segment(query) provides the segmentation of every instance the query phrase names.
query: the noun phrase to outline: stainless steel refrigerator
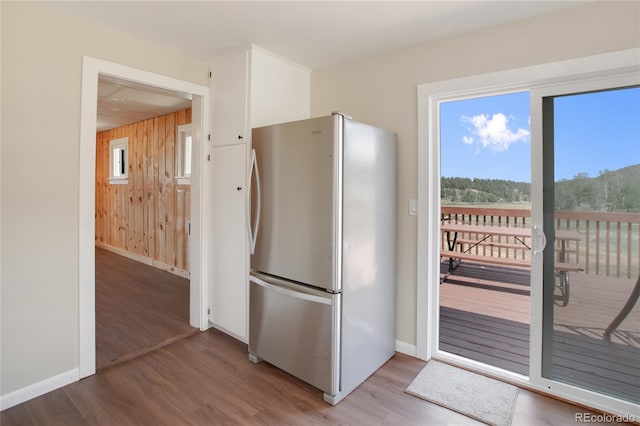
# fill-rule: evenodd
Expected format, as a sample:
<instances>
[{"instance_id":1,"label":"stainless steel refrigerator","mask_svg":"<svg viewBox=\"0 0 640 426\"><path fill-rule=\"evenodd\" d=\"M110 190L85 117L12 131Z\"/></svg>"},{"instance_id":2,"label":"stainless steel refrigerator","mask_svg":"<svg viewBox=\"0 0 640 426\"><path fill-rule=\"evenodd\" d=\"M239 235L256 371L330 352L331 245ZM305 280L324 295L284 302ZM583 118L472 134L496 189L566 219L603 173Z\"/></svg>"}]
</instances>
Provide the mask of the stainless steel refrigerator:
<instances>
[{"instance_id":1,"label":"stainless steel refrigerator","mask_svg":"<svg viewBox=\"0 0 640 426\"><path fill-rule=\"evenodd\" d=\"M253 362L266 361L324 391L324 400L335 405L394 355L395 345L396 197L396 137L395 133L355 121L340 113L329 116L252 129L252 145L250 238L251 252L249 339L249 357Z\"/></svg>"}]
</instances>

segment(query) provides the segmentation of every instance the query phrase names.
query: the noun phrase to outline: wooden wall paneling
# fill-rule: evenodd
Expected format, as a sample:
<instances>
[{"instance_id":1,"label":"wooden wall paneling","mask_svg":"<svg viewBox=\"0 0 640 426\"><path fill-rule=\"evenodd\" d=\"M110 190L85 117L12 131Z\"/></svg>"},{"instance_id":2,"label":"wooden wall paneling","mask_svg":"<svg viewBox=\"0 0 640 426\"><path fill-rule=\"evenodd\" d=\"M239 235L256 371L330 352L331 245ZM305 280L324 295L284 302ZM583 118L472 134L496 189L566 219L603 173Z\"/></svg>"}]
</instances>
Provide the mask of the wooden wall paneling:
<instances>
[{"instance_id":1,"label":"wooden wall paneling","mask_svg":"<svg viewBox=\"0 0 640 426\"><path fill-rule=\"evenodd\" d=\"M120 243L125 249L129 250L129 218L130 218L129 211L129 203L128 201L130 193L131 181L128 181L128 185L112 185L118 196L118 200L116 206L122 206L118 210L120 214ZM128 135L127 127L118 129L117 134L113 137L118 138ZM130 168L130 157L127 164ZM129 155L130 151L126 154Z\"/></svg>"},{"instance_id":2,"label":"wooden wall paneling","mask_svg":"<svg viewBox=\"0 0 640 426\"><path fill-rule=\"evenodd\" d=\"M175 246L176 242L175 235L175 216L176 196L175 191L176 187L175 180L175 158L176 114L168 114L166 124L165 155L166 208L165 213L166 219L165 223L166 227L166 249L167 264L175 266L176 262L175 253Z\"/></svg>"},{"instance_id":3,"label":"wooden wall paneling","mask_svg":"<svg viewBox=\"0 0 640 426\"><path fill-rule=\"evenodd\" d=\"M159 260L158 241L159 216L158 215L158 204L160 204L159 190L160 184L158 178L158 137L159 131L158 126L160 121L157 117L153 119L153 127L152 131L153 145L151 154L152 158L153 168L151 171L153 182L151 186L151 194L149 197L149 224L151 227L150 233L151 231L153 241L149 248L152 252L150 257L153 259Z\"/></svg>"},{"instance_id":4,"label":"wooden wall paneling","mask_svg":"<svg viewBox=\"0 0 640 426\"><path fill-rule=\"evenodd\" d=\"M131 253L136 253L136 242L135 229L136 225L135 221L136 217L135 201L136 191L135 185L136 181L136 146L136 126L134 124L128 126L127 132L129 139L129 174L128 181L127 216L128 224L126 232L128 244L127 248Z\"/></svg>"},{"instance_id":5,"label":"wooden wall paneling","mask_svg":"<svg viewBox=\"0 0 640 426\"><path fill-rule=\"evenodd\" d=\"M113 205L112 192L109 184L106 182L104 186L103 201L103 206L105 210L103 216L104 221L103 226L104 243L109 244L113 244L114 238L114 234L112 228L113 217L112 216L112 210L111 206ZM109 159L108 154L108 142L110 134L111 133L105 132L101 151L104 157L102 163L106 169L106 179L109 173L108 168Z\"/></svg>"},{"instance_id":6,"label":"wooden wall paneling","mask_svg":"<svg viewBox=\"0 0 640 426\"><path fill-rule=\"evenodd\" d=\"M108 182L105 184L104 199L105 214L104 217L105 222L103 226L105 237L105 243L110 244L114 244L116 237L116 232L113 228L115 220L113 216L114 212L114 196L111 186ZM101 151L105 157L102 164L106 164L106 173L107 179L109 172L108 168L109 166L109 152L108 143L113 133L111 132L105 132L104 137L102 151Z\"/></svg>"},{"instance_id":7,"label":"wooden wall paneling","mask_svg":"<svg viewBox=\"0 0 640 426\"><path fill-rule=\"evenodd\" d=\"M176 112L176 116L175 120L176 130L177 132L177 126L187 124L186 117L186 110L183 110Z\"/></svg>"},{"instance_id":8,"label":"wooden wall paneling","mask_svg":"<svg viewBox=\"0 0 640 426\"><path fill-rule=\"evenodd\" d=\"M130 125L129 132L130 172L128 181L129 183L129 226L127 230L128 239L130 243L128 250L133 253L139 254L137 246L137 228L139 227L137 223L137 186L138 182L137 173L137 155L138 151L137 134L138 125L135 123Z\"/></svg>"},{"instance_id":9,"label":"wooden wall paneling","mask_svg":"<svg viewBox=\"0 0 640 426\"><path fill-rule=\"evenodd\" d=\"M175 222L176 226L175 231L176 238L175 239L175 254L176 258L175 265L178 270L186 270L185 265L185 236L184 232L185 198L185 190L181 188L176 191L176 213Z\"/></svg>"},{"instance_id":10,"label":"wooden wall paneling","mask_svg":"<svg viewBox=\"0 0 640 426\"><path fill-rule=\"evenodd\" d=\"M105 186L105 194L104 198L105 208L105 219L106 223L102 226L105 228L105 234L106 238L105 243L111 244L115 244L118 230L117 228L118 224L117 220L114 216L115 199L114 190L111 185L107 182ZM104 164L106 164L107 169L107 178L109 173L108 166L109 168L109 152L108 141L113 137L113 132L106 132L102 151L105 156Z\"/></svg>"},{"instance_id":11,"label":"wooden wall paneling","mask_svg":"<svg viewBox=\"0 0 640 426\"><path fill-rule=\"evenodd\" d=\"M136 253L136 237L135 233L136 223L136 204L135 200L136 196L136 130L136 124L128 125L127 133L129 140L129 155L130 155L128 164L129 168L128 183L128 196L127 200L128 206L128 223L127 230L128 250L133 253Z\"/></svg>"},{"instance_id":12,"label":"wooden wall paneling","mask_svg":"<svg viewBox=\"0 0 640 426\"><path fill-rule=\"evenodd\" d=\"M153 145L154 147L153 131L154 119L145 120L145 159L144 163L145 167L144 190L144 207L145 205L144 217L145 223L144 227L145 237L145 255L153 260L154 257L153 249L154 247L154 219L155 209L153 193L153 172L154 168L153 159Z\"/></svg>"},{"instance_id":13,"label":"wooden wall paneling","mask_svg":"<svg viewBox=\"0 0 640 426\"><path fill-rule=\"evenodd\" d=\"M125 203L126 208L125 231L126 240L125 249L128 251L135 253L134 246L134 234L131 229L135 226L134 191L134 181L135 177L134 174L135 168L134 155L132 148L135 144L132 136L134 132L133 124L126 126L126 134L129 135L129 145L128 176L127 195Z\"/></svg>"},{"instance_id":14,"label":"wooden wall paneling","mask_svg":"<svg viewBox=\"0 0 640 426\"><path fill-rule=\"evenodd\" d=\"M113 202L113 196L110 185L106 182L104 187L103 202L105 211L103 216L104 224L103 222L104 242L106 244L114 244L115 236L112 226L114 219L112 215L113 209L112 210ZM105 166L106 174L106 178L108 178L109 172L108 165L109 167L109 160L108 143L111 133L112 132L103 132L104 137L101 152L104 157L102 162Z\"/></svg>"},{"instance_id":15,"label":"wooden wall paneling","mask_svg":"<svg viewBox=\"0 0 640 426\"><path fill-rule=\"evenodd\" d=\"M96 223L99 225L101 238L100 241L106 243L109 239L109 221L107 215L109 213L108 204L109 201L108 184L109 171L108 166L109 161L108 152L108 142L107 135L103 132L100 139L100 143L96 148L96 152L99 157L97 162L100 163L100 168L101 172L97 182L99 186L100 194L100 204L95 208L99 212L98 217L100 221Z\"/></svg>"},{"instance_id":16,"label":"wooden wall paneling","mask_svg":"<svg viewBox=\"0 0 640 426\"><path fill-rule=\"evenodd\" d=\"M101 218L103 222L102 224L103 242L106 243L111 244L113 237L111 230L111 216L110 218L111 210L111 197L110 186L108 182L109 172L109 154L108 149L109 133L103 133L102 143L100 152L102 156L101 164L103 165L102 186L103 193L102 196L102 207L103 211Z\"/></svg>"},{"instance_id":17,"label":"wooden wall paneling","mask_svg":"<svg viewBox=\"0 0 640 426\"><path fill-rule=\"evenodd\" d=\"M158 210L157 237L158 235L158 253L157 260L165 264L167 263L166 250L166 216L165 212L166 202L165 168L166 168L165 162L166 126L166 116L159 117L158 134L158 202L157 206Z\"/></svg>"},{"instance_id":18,"label":"wooden wall paneling","mask_svg":"<svg viewBox=\"0 0 640 426\"><path fill-rule=\"evenodd\" d=\"M120 192L118 192L118 185L108 185L109 195L108 204L109 202L109 216L110 240L112 244L120 247L124 247L122 238L121 237L123 220L124 220L123 216L121 212L122 206L120 203ZM107 134L107 141L116 137L116 132L112 131ZM107 145L106 150L107 157L109 153L109 149Z\"/></svg>"},{"instance_id":19,"label":"wooden wall paneling","mask_svg":"<svg viewBox=\"0 0 640 426\"><path fill-rule=\"evenodd\" d=\"M110 185L110 189L112 194L112 208L113 222L112 229L115 235L114 244L119 247L126 248L126 204L124 204L124 193L128 191L128 187L124 185ZM110 139L116 139L122 135L122 127L111 132Z\"/></svg>"},{"instance_id":20,"label":"wooden wall paneling","mask_svg":"<svg viewBox=\"0 0 640 426\"><path fill-rule=\"evenodd\" d=\"M95 170L96 175L94 184L95 188L95 201L94 214L96 226L95 235L96 241L103 241L101 224L103 223L100 217L101 213L102 185L101 186L102 172L102 160L103 158L100 151L102 145L101 141L102 137L99 133L96 136L96 147Z\"/></svg>"},{"instance_id":21,"label":"wooden wall paneling","mask_svg":"<svg viewBox=\"0 0 640 426\"><path fill-rule=\"evenodd\" d=\"M185 248L184 252L185 254L185 270L188 274L190 271L189 246L190 234L190 207L191 203L190 196L190 186L185 193L185 233L184 231L185 236L184 240Z\"/></svg>"},{"instance_id":22,"label":"wooden wall paneling","mask_svg":"<svg viewBox=\"0 0 640 426\"><path fill-rule=\"evenodd\" d=\"M146 141L144 137L144 122L140 122L135 124L136 132L136 167L135 190L135 227L134 227L136 246L136 253L144 255L145 251L144 236L144 205L143 201L144 185L144 152L146 148Z\"/></svg>"},{"instance_id":23,"label":"wooden wall paneling","mask_svg":"<svg viewBox=\"0 0 640 426\"><path fill-rule=\"evenodd\" d=\"M191 123L191 110L189 109L96 134L96 214L96 242L122 250L146 259L162 268L188 276L188 231L190 219L190 185L176 185L177 126ZM128 185L113 185L109 183L109 140L129 137Z\"/></svg>"},{"instance_id":24,"label":"wooden wall paneling","mask_svg":"<svg viewBox=\"0 0 640 426\"><path fill-rule=\"evenodd\" d=\"M111 198L110 190L108 181L109 171L108 133L103 132L102 135L103 135L99 153L101 154L102 174L101 180L102 186L102 207L101 221L102 235L103 237L102 242L111 244L112 238L110 224L110 217L108 216L111 212L110 206Z\"/></svg>"}]
</instances>

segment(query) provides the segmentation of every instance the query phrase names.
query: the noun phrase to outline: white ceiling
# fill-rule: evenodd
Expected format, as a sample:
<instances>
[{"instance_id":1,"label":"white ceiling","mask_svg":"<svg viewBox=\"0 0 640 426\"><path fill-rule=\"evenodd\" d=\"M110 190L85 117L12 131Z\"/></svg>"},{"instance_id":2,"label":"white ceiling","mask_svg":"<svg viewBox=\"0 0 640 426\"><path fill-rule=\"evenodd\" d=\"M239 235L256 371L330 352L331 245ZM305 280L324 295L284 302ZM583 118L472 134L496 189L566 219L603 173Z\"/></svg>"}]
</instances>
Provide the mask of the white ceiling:
<instances>
[{"instance_id":1,"label":"white ceiling","mask_svg":"<svg viewBox=\"0 0 640 426\"><path fill-rule=\"evenodd\" d=\"M191 106L191 100L173 93L131 83L127 81L101 76L98 82L97 132L106 130L141 121L187 108Z\"/></svg>"},{"instance_id":2,"label":"white ceiling","mask_svg":"<svg viewBox=\"0 0 640 426\"><path fill-rule=\"evenodd\" d=\"M104 25L117 28L145 39L161 43L207 60L218 57L232 50L255 44L307 67L315 69L354 59L471 31L552 12L588 2L563 0L533 1L456 1L443 1L85 1L61 1L44 3L63 12L83 17Z\"/></svg>"},{"instance_id":3,"label":"white ceiling","mask_svg":"<svg viewBox=\"0 0 640 426\"><path fill-rule=\"evenodd\" d=\"M58 1L42 3L63 13L79 16L103 25L116 28L144 39L169 46L208 61L234 50L254 44L313 70L358 58L377 54L553 12L589 2L591 0L505 1L486 0L462 1L235 1ZM100 108L105 114L105 120L117 120L117 102L110 98L124 99L129 93L127 89L104 97ZM139 113L144 102L155 104L150 98L143 102L140 97L136 97L134 112ZM104 94L112 90L104 85Z\"/></svg>"}]
</instances>

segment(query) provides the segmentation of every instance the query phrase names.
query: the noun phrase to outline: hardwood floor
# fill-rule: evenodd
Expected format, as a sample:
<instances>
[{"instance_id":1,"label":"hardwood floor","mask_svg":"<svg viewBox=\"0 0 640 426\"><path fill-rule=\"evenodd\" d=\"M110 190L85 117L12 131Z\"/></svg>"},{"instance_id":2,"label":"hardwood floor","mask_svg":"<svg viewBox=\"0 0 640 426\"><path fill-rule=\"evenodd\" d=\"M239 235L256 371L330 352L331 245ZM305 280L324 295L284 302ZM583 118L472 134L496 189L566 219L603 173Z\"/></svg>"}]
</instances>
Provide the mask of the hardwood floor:
<instances>
[{"instance_id":1,"label":"hardwood floor","mask_svg":"<svg viewBox=\"0 0 640 426\"><path fill-rule=\"evenodd\" d=\"M278 425L318 425L337 424L362 425L476 425L480 423L457 413L405 393L405 389L424 366L425 362L399 353L335 407L323 402L320 391L266 363L254 364L248 361L246 345L216 330L210 330L187 338L129 361L121 363L98 374L4 411L0 415L1 425L212 425L225 424ZM521 389L516 405L513 425L550 425L575 424L575 414L588 410Z\"/></svg>"},{"instance_id":2,"label":"hardwood floor","mask_svg":"<svg viewBox=\"0 0 640 426\"><path fill-rule=\"evenodd\" d=\"M189 323L189 280L96 247L96 361L98 370L108 367L118 362L132 358L197 332Z\"/></svg>"}]
</instances>

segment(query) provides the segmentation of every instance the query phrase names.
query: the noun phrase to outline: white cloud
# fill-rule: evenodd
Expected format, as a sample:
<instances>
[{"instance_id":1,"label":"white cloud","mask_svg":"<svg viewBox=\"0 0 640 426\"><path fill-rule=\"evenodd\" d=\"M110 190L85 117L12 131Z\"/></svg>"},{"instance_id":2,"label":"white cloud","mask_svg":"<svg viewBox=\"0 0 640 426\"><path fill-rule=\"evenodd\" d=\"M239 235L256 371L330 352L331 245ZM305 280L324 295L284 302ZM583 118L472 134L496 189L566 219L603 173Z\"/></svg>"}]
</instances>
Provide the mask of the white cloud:
<instances>
[{"instance_id":1,"label":"white cloud","mask_svg":"<svg viewBox=\"0 0 640 426\"><path fill-rule=\"evenodd\" d=\"M508 149L509 145L515 142L528 140L530 133L527 129L519 128L515 131L509 130L509 119L502 113L497 113L490 118L485 114L476 115L471 117L462 116L462 121L473 125L468 130L473 136L477 136L479 143L485 148L490 148L496 151L503 151ZM475 139L471 136L463 136L463 142L469 144Z\"/></svg>"}]
</instances>

